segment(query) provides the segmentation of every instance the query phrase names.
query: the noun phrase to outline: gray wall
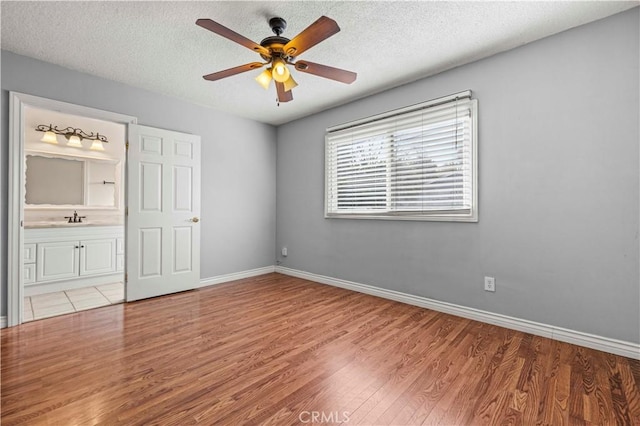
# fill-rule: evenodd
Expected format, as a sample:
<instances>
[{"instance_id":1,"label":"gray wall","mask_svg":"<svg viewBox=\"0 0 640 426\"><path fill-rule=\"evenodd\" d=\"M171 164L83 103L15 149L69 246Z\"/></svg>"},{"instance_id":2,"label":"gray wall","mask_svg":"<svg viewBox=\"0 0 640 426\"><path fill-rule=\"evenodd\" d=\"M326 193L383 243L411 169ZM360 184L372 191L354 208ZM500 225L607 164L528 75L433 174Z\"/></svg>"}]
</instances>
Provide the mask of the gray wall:
<instances>
[{"instance_id":1,"label":"gray wall","mask_svg":"<svg viewBox=\"0 0 640 426\"><path fill-rule=\"evenodd\" d=\"M276 255L284 266L612 338L640 343L639 228L639 8L398 88L278 127ZM327 127L464 90L471 89L479 102L479 223L411 222L323 218L324 131ZM496 293L483 292L484 275L496 277ZM285 258L279 257L280 247L287 245L290 254Z\"/></svg>"},{"instance_id":2,"label":"gray wall","mask_svg":"<svg viewBox=\"0 0 640 426\"><path fill-rule=\"evenodd\" d=\"M200 135L202 139L202 219L201 274L203 278L273 265L273 249L275 242L275 198L276 132L274 127L223 113L176 99L74 71L2 50L1 65L1 105L2 141L0 162L2 185L1 201L2 244L1 297L0 315L6 315L6 245L7 195L8 111L9 90L14 91L135 116L140 124Z\"/></svg>"}]
</instances>

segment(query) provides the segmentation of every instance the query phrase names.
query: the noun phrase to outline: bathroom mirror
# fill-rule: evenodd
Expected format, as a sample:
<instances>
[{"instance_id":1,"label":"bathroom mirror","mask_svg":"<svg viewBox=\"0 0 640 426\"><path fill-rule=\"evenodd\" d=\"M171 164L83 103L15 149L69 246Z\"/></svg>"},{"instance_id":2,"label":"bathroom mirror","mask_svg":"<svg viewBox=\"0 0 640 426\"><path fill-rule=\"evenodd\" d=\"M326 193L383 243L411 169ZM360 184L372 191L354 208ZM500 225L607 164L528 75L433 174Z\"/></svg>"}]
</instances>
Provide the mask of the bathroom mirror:
<instances>
[{"instance_id":1,"label":"bathroom mirror","mask_svg":"<svg viewBox=\"0 0 640 426\"><path fill-rule=\"evenodd\" d=\"M84 161L59 158L49 158L32 155L26 155L26 204L35 205L49 204L58 205L84 205Z\"/></svg>"},{"instance_id":2,"label":"bathroom mirror","mask_svg":"<svg viewBox=\"0 0 640 426\"><path fill-rule=\"evenodd\" d=\"M29 208L76 207L111 208L118 207L120 175L119 162L103 160L34 154L27 154L25 168L25 207Z\"/></svg>"}]
</instances>

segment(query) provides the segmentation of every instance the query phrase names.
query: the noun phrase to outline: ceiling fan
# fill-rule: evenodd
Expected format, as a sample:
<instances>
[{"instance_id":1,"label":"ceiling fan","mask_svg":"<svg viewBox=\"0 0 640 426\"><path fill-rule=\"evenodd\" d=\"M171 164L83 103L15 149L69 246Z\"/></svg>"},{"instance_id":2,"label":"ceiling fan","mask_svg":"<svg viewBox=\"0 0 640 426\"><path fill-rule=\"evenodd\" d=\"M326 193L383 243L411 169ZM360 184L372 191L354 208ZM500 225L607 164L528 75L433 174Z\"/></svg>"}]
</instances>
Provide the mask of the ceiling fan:
<instances>
[{"instance_id":1,"label":"ceiling fan","mask_svg":"<svg viewBox=\"0 0 640 426\"><path fill-rule=\"evenodd\" d=\"M349 84L356 80L357 74L353 72L307 61L295 60L296 57L341 30L335 21L323 15L291 40L281 36L286 28L286 21L282 18L276 17L269 20L269 24L275 36L266 37L258 44L250 40L230 29L210 19L197 19L196 24L219 35L257 52L266 62L253 62L203 76L206 80L213 81L269 65L255 80L267 90L272 79L275 81L278 102L287 102L293 100L292 89L297 85L286 65L291 65L298 71Z\"/></svg>"}]
</instances>

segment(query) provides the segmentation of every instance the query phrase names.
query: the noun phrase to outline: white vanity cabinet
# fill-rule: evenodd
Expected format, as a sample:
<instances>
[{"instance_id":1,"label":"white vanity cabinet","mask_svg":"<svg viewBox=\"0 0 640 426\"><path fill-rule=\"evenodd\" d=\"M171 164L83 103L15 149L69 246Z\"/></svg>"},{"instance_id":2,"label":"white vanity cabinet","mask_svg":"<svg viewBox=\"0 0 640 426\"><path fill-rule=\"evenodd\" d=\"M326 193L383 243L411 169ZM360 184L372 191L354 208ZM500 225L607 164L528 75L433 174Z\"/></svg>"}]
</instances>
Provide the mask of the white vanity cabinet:
<instances>
[{"instance_id":1,"label":"white vanity cabinet","mask_svg":"<svg viewBox=\"0 0 640 426\"><path fill-rule=\"evenodd\" d=\"M53 228L25 228L24 257L24 275L25 295L31 295L120 281L123 275L120 263L124 266L124 230L122 226L66 226Z\"/></svg>"}]
</instances>

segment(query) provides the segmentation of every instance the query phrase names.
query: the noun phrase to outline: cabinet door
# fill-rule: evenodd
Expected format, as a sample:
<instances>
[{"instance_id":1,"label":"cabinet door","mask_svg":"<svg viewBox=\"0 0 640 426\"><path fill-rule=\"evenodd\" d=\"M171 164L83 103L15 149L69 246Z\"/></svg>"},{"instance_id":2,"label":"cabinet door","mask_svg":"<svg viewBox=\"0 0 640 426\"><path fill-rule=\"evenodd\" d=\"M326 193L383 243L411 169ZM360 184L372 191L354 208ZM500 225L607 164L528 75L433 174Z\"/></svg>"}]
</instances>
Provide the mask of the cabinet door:
<instances>
[{"instance_id":1,"label":"cabinet door","mask_svg":"<svg viewBox=\"0 0 640 426\"><path fill-rule=\"evenodd\" d=\"M99 274L112 273L116 271L116 238L102 239L80 241L80 276Z\"/></svg>"},{"instance_id":2,"label":"cabinet door","mask_svg":"<svg viewBox=\"0 0 640 426\"><path fill-rule=\"evenodd\" d=\"M37 244L36 277L36 281L44 281L71 278L78 276L79 259L79 243L76 241L60 242L41 243Z\"/></svg>"}]
</instances>

